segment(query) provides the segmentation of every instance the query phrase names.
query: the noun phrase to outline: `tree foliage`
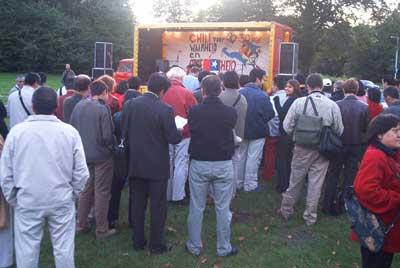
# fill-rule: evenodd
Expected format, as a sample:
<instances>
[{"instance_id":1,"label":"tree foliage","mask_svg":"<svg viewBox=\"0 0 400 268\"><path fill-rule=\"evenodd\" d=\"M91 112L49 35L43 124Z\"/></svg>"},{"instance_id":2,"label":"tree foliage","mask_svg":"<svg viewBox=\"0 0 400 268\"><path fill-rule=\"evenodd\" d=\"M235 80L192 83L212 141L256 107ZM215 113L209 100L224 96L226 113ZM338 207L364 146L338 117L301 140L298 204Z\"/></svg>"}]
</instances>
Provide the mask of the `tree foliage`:
<instances>
[{"instance_id":1,"label":"tree foliage","mask_svg":"<svg viewBox=\"0 0 400 268\"><path fill-rule=\"evenodd\" d=\"M10 0L4 1L0 7L0 56L0 71L25 71L29 70L46 71L59 71L63 69L65 63L70 63L75 71L89 73L92 67L94 42L99 41L106 41L114 43L114 55L115 59L132 56L132 41L133 15L127 4L127 0L115 0L111 1L101 0L49 0L38 1L28 0L24 1Z\"/></svg>"}]
</instances>

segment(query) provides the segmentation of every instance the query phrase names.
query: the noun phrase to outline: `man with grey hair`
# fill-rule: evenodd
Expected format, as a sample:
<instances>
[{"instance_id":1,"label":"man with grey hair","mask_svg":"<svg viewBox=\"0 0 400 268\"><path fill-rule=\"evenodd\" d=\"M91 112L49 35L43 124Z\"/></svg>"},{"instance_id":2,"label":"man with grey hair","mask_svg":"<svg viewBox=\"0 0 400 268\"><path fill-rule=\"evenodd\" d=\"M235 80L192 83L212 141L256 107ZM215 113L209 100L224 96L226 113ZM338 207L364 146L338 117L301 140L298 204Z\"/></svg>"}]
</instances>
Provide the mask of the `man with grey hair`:
<instances>
[{"instance_id":1,"label":"man with grey hair","mask_svg":"<svg viewBox=\"0 0 400 268\"><path fill-rule=\"evenodd\" d=\"M75 72L71 69L70 64L66 64L65 67L65 69L62 75L61 83L64 85L67 79L70 78L74 78L75 76Z\"/></svg>"},{"instance_id":2,"label":"man with grey hair","mask_svg":"<svg viewBox=\"0 0 400 268\"><path fill-rule=\"evenodd\" d=\"M188 174L189 157L188 152L188 148L190 141L190 134L186 126L182 131L183 139L179 144L174 145L170 145L170 177L168 181L167 200L178 202L175 204L180 204L184 203L185 193L185 186ZM162 97L163 102L172 106L174 113L174 117L179 116L185 119L188 119L188 112L191 107L198 103L191 92L183 86L182 81L186 74L182 68L178 67L173 67L167 72L167 76L171 83L170 87Z\"/></svg>"},{"instance_id":3,"label":"man with grey hair","mask_svg":"<svg viewBox=\"0 0 400 268\"><path fill-rule=\"evenodd\" d=\"M24 75L17 75L16 79L16 83L13 88L11 88L10 92L9 90L9 95L14 92L20 90L21 90L24 85L24 81L25 79Z\"/></svg>"},{"instance_id":4,"label":"man with grey hair","mask_svg":"<svg viewBox=\"0 0 400 268\"><path fill-rule=\"evenodd\" d=\"M343 100L345 96L343 88L344 82L343 80L336 80L333 86L333 92L330 99L336 102L336 101Z\"/></svg>"}]
</instances>

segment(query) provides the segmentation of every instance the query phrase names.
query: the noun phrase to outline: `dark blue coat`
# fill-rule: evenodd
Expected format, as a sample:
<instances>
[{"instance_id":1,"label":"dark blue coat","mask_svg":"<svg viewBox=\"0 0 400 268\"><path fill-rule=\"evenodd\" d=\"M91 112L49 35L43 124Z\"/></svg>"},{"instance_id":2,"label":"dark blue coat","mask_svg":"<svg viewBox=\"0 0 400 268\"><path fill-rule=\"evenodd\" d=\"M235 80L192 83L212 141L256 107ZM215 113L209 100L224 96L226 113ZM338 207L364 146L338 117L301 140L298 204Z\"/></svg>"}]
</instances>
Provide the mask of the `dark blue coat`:
<instances>
[{"instance_id":1,"label":"dark blue coat","mask_svg":"<svg viewBox=\"0 0 400 268\"><path fill-rule=\"evenodd\" d=\"M246 98L248 105L246 117L244 136L245 139L252 140L263 138L265 138L268 132L268 121L272 119L275 115L269 96L263 91L254 83L249 83L239 91Z\"/></svg>"}]
</instances>

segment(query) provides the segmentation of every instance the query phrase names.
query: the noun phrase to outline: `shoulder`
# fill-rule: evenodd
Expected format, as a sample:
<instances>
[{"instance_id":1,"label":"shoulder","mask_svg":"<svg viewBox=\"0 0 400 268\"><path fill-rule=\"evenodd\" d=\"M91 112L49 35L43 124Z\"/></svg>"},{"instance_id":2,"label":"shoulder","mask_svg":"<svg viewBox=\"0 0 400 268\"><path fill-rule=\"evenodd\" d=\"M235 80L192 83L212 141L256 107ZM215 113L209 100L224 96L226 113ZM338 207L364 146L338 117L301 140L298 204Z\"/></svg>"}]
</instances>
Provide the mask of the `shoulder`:
<instances>
[{"instance_id":1,"label":"shoulder","mask_svg":"<svg viewBox=\"0 0 400 268\"><path fill-rule=\"evenodd\" d=\"M378 149L373 146L369 146L366 151L364 155L363 162L366 161L371 161L377 163L384 161L387 157L385 153L382 151Z\"/></svg>"}]
</instances>

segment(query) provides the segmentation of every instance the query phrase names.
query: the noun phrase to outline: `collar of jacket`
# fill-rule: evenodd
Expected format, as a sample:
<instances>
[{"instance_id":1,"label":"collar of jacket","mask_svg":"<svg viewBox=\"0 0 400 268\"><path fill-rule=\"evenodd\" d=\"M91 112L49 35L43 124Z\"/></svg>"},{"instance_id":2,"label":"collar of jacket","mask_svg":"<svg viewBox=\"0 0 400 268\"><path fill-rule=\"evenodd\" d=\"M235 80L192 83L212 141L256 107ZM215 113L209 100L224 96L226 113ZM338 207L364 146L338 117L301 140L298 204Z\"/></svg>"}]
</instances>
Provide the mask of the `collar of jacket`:
<instances>
[{"instance_id":1,"label":"collar of jacket","mask_svg":"<svg viewBox=\"0 0 400 268\"><path fill-rule=\"evenodd\" d=\"M354 95L345 95L345 98L343 99L352 100L358 100L356 96Z\"/></svg>"},{"instance_id":2,"label":"collar of jacket","mask_svg":"<svg viewBox=\"0 0 400 268\"><path fill-rule=\"evenodd\" d=\"M383 152L387 155L392 157L396 155L397 151L396 149L393 149L386 146L378 140L376 139L372 141L372 145Z\"/></svg>"},{"instance_id":3,"label":"collar of jacket","mask_svg":"<svg viewBox=\"0 0 400 268\"><path fill-rule=\"evenodd\" d=\"M245 88L252 88L260 90L262 89L255 83L251 82L249 84L248 82L245 86Z\"/></svg>"},{"instance_id":4,"label":"collar of jacket","mask_svg":"<svg viewBox=\"0 0 400 268\"><path fill-rule=\"evenodd\" d=\"M206 104L222 104L222 103L219 97L210 96L205 98L204 99L203 103Z\"/></svg>"},{"instance_id":5,"label":"collar of jacket","mask_svg":"<svg viewBox=\"0 0 400 268\"><path fill-rule=\"evenodd\" d=\"M35 115L31 115L25 120L29 122L36 121L48 121L61 122L56 116L52 115L47 115L37 114L33 114Z\"/></svg>"},{"instance_id":6,"label":"collar of jacket","mask_svg":"<svg viewBox=\"0 0 400 268\"><path fill-rule=\"evenodd\" d=\"M148 96L152 98L159 99L159 96L156 94L150 91L149 91L145 93L144 96Z\"/></svg>"},{"instance_id":7,"label":"collar of jacket","mask_svg":"<svg viewBox=\"0 0 400 268\"><path fill-rule=\"evenodd\" d=\"M317 94L317 93L325 96L324 92L321 90L316 90L312 91L309 95L316 94Z\"/></svg>"}]
</instances>

